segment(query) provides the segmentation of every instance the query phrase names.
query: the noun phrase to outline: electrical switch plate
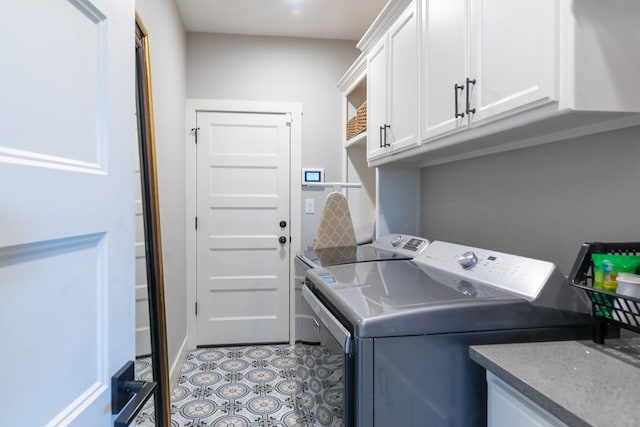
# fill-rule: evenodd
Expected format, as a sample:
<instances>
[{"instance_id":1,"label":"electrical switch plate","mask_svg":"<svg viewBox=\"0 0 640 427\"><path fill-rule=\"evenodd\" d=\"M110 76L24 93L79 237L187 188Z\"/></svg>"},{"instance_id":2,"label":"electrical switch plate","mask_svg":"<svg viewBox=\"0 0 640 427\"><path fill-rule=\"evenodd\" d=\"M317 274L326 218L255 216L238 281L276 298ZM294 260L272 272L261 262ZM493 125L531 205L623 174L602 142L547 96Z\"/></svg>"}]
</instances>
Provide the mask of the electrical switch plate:
<instances>
[{"instance_id":1,"label":"electrical switch plate","mask_svg":"<svg viewBox=\"0 0 640 427\"><path fill-rule=\"evenodd\" d=\"M305 199L305 213L307 214L311 214L315 213L315 200L313 199Z\"/></svg>"}]
</instances>

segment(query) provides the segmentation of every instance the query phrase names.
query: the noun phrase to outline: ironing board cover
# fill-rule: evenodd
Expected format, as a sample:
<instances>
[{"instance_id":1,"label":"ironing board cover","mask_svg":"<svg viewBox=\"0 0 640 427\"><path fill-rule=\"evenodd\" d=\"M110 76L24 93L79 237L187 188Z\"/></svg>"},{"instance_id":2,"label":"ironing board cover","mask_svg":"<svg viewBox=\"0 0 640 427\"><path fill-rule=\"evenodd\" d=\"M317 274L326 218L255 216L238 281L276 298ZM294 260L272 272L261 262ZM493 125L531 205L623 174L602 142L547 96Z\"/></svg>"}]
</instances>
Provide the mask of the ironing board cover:
<instances>
[{"instance_id":1,"label":"ironing board cover","mask_svg":"<svg viewBox=\"0 0 640 427\"><path fill-rule=\"evenodd\" d=\"M314 249L332 248L341 247L356 246L356 239L347 200L343 194L339 192L331 192L327 197L322 211L314 245Z\"/></svg>"}]
</instances>

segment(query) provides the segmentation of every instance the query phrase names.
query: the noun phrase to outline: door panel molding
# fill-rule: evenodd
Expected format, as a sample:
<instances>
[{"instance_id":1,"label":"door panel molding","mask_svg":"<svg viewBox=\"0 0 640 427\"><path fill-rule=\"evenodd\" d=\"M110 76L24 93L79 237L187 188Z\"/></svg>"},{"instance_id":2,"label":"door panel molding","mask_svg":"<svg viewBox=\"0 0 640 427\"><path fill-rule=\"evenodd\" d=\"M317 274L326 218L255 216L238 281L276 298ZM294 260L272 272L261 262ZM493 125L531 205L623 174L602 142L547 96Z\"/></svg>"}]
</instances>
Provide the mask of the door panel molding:
<instances>
[{"instance_id":1,"label":"door panel molding","mask_svg":"<svg viewBox=\"0 0 640 427\"><path fill-rule=\"evenodd\" d=\"M134 355L134 206L133 171L135 109L133 104L135 60L132 48L134 1L74 0L58 2L40 1L0 3L0 19L4 32L0 45L6 65L1 88L0 110L3 114L3 124L0 128L0 173L3 229L0 235L0 340L4 347L0 400L4 408L3 425L47 425L112 426L110 376ZM24 376L42 363L44 356L48 368L38 371L36 386Z\"/></svg>"},{"instance_id":2,"label":"door panel molding","mask_svg":"<svg viewBox=\"0 0 640 427\"><path fill-rule=\"evenodd\" d=\"M196 348L196 319L195 310L197 289L196 288L196 234L195 225L197 195L196 190L196 153L195 136L192 129L196 127L197 112L229 112L286 114L289 122L291 139L290 146L290 209L289 216L291 220L290 227L291 239L289 263L290 276L289 297L289 306L290 323L289 340L293 343L294 335L293 330L294 326L293 317L294 310L293 277L295 254L301 250L301 179L299 171L301 166L302 120L303 107L301 103L294 103L255 101L203 99L186 99L185 119L186 223L186 230L187 270L186 274L187 300L187 344L189 348Z\"/></svg>"}]
</instances>

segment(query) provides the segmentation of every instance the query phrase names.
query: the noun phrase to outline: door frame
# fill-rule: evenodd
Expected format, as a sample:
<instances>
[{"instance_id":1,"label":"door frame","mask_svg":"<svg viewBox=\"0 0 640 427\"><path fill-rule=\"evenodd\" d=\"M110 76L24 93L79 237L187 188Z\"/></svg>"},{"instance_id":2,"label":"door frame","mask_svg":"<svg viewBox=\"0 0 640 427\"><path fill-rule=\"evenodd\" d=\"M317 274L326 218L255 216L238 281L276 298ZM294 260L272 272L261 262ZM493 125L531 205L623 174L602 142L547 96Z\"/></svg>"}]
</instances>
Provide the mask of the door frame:
<instances>
[{"instance_id":1,"label":"door frame","mask_svg":"<svg viewBox=\"0 0 640 427\"><path fill-rule=\"evenodd\" d=\"M186 307L187 345L189 349L196 349L196 337L197 327L195 309L197 291L196 268L197 243L195 225L197 195L196 194L196 157L195 136L191 129L196 128L197 112L229 112L285 114L289 116L291 122L290 149L290 185L289 189L290 207L290 234L291 238L289 258L289 340L292 345L295 339L294 322L294 268L295 254L301 250L302 220L301 203L301 172L302 117L303 109L300 103L206 99L197 99L187 98L185 104L185 180L186 226Z\"/></svg>"}]
</instances>

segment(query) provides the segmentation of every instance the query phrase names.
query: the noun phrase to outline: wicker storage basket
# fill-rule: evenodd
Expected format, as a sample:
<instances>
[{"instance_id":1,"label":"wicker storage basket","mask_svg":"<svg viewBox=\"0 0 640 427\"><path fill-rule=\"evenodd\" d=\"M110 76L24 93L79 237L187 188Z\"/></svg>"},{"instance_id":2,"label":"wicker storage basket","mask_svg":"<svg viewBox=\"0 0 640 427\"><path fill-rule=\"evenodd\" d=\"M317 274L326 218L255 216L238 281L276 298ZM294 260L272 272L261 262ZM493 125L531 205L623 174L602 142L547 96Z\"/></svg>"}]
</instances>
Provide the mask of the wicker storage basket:
<instances>
[{"instance_id":1,"label":"wicker storage basket","mask_svg":"<svg viewBox=\"0 0 640 427\"><path fill-rule=\"evenodd\" d=\"M365 101L357 110L356 116L357 118L357 128L358 132L356 133L361 133L367 129L367 102Z\"/></svg>"},{"instance_id":2,"label":"wicker storage basket","mask_svg":"<svg viewBox=\"0 0 640 427\"><path fill-rule=\"evenodd\" d=\"M349 140L359 134L365 131L367 127L367 106L366 101L356 110L356 114L347 121L346 128L346 139Z\"/></svg>"},{"instance_id":3,"label":"wicker storage basket","mask_svg":"<svg viewBox=\"0 0 640 427\"><path fill-rule=\"evenodd\" d=\"M347 121L347 141L356 136L367 130L367 100L356 110L356 114Z\"/></svg>"},{"instance_id":4,"label":"wicker storage basket","mask_svg":"<svg viewBox=\"0 0 640 427\"><path fill-rule=\"evenodd\" d=\"M357 116L354 116L348 120L346 126L346 139L348 140L352 138L359 133L357 130Z\"/></svg>"}]
</instances>

